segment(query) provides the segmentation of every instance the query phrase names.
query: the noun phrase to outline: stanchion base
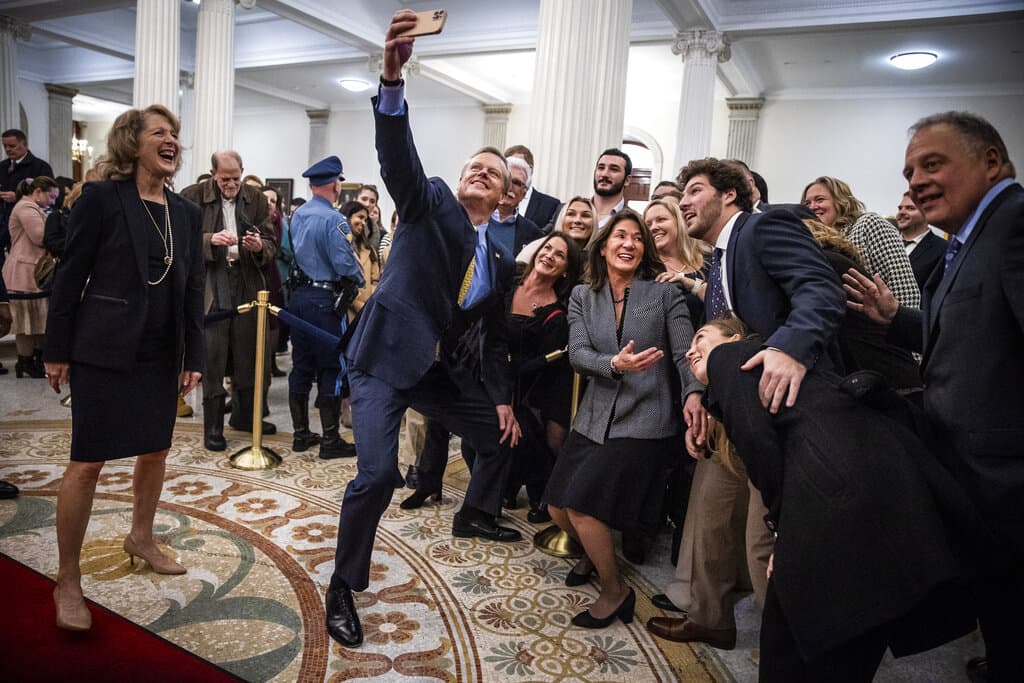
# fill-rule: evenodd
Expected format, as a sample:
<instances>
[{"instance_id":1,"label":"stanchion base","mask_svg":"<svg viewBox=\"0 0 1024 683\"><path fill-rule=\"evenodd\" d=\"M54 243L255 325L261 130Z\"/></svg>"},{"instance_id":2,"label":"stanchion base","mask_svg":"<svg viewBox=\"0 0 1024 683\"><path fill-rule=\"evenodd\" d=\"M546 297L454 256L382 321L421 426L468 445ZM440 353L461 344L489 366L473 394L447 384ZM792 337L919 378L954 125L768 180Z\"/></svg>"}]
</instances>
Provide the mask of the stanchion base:
<instances>
[{"instance_id":1,"label":"stanchion base","mask_svg":"<svg viewBox=\"0 0 1024 683\"><path fill-rule=\"evenodd\" d=\"M270 449L264 446L258 447L252 446L245 448L230 456L230 462L233 467L244 470L261 470L270 469L277 466L282 463L282 458Z\"/></svg>"},{"instance_id":2,"label":"stanchion base","mask_svg":"<svg viewBox=\"0 0 1024 683\"><path fill-rule=\"evenodd\" d=\"M60 405L66 407L70 407L72 402L72 398L71 394L69 394L60 400Z\"/></svg>"},{"instance_id":3,"label":"stanchion base","mask_svg":"<svg viewBox=\"0 0 1024 683\"><path fill-rule=\"evenodd\" d=\"M584 553L582 546L564 531L555 525L553 525L536 533L533 539L534 546L543 553L560 558L572 558L581 557Z\"/></svg>"}]
</instances>

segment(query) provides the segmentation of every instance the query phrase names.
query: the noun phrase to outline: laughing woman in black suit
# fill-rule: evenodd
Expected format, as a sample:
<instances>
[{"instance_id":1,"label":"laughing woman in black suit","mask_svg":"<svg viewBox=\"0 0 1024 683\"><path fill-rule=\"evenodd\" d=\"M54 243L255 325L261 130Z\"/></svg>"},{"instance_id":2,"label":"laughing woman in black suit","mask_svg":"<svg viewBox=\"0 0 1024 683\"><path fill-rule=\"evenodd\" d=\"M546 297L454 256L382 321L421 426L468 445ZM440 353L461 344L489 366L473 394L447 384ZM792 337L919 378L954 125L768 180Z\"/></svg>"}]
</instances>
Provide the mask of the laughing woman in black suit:
<instances>
[{"instance_id":1,"label":"laughing woman in black suit","mask_svg":"<svg viewBox=\"0 0 1024 683\"><path fill-rule=\"evenodd\" d=\"M105 461L138 455L134 465L132 526L123 544L128 556L144 558L155 573L182 574L187 570L160 550L153 537L153 523L164 479L165 465L175 421L178 390L188 394L200 381L203 355L202 309L204 280L199 209L171 191L169 185L181 162L178 119L163 106L153 105L144 110L131 109L117 118L108 137L108 156L97 165L103 181L89 184L70 215L65 256L57 275L51 300L44 353L46 374L55 391L69 381L74 383L71 459L63 478L57 502L58 570L55 597L57 627L70 630L89 630L92 618L83 598L79 560L97 480Z\"/></svg>"}]
</instances>

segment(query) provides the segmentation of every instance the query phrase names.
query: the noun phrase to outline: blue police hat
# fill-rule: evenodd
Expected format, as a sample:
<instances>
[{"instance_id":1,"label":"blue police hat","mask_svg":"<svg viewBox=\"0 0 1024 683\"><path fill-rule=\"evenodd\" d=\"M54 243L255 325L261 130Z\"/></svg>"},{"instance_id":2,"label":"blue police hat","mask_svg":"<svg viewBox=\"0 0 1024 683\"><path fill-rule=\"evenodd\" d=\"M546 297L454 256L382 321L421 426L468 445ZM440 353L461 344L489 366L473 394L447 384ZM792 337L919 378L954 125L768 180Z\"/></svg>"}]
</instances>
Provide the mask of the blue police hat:
<instances>
[{"instance_id":1,"label":"blue police hat","mask_svg":"<svg viewBox=\"0 0 1024 683\"><path fill-rule=\"evenodd\" d=\"M336 180L344 180L342 162L339 157L332 155L318 162L303 172L302 176L308 178L311 185L316 186L320 186L328 184Z\"/></svg>"}]
</instances>

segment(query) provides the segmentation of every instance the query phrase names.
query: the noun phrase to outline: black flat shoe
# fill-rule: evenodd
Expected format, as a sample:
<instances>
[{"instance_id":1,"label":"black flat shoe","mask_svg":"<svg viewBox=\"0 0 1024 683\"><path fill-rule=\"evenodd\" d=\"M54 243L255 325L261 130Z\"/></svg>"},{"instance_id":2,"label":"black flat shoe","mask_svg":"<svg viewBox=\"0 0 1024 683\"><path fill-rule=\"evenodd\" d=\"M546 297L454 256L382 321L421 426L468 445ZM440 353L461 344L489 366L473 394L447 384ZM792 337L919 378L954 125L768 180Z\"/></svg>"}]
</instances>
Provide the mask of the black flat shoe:
<instances>
[{"instance_id":1,"label":"black flat shoe","mask_svg":"<svg viewBox=\"0 0 1024 683\"><path fill-rule=\"evenodd\" d=\"M626 597L617 609L612 614L605 618L599 619L592 616L589 610L583 611L573 617L572 622L575 626L590 629L596 629L605 628L611 625L616 619L620 619L624 624L628 624L632 622L634 616L636 597L635 592L631 587Z\"/></svg>"},{"instance_id":2,"label":"black flat shoe","mask_svg":"<svg viewBox=\"0 0 1024 683\"><path fill-rule=\"evenodd\" d=\"M326 620L327 631L331 638L345 647L358 647L363 641L363 635L359 618L355 608L351 590L346 587L328 589L325 600Z\"/></svg>"},{"instance_id":3,"label":"black flat shoe","mask_svg":"<svg viewBox=\"0 0 1024 683\"><path fill-rule=\"evenodd\" d=\"M592 563L590 570L585 574L574 571L578 565L587 559L584 559L568 572L565 581L565 585L569 587L574 587L586 584L590 581L590 576L595 573L595 568Z\"/></svg>"},{"instance_id":4,"label":"black flat shoe","mask_svg":"<svg viewBox=\"0 0 1024 683\"><path fill-rule=\"evenodd\" d=\"M514 542L522 539L520 532L514 529L500 526L493 522L485 519L467 519L458 512L453 519L452 536L462 538L478 538L500 542Z\"/></svg>"},{"instance_id":5,"label":"black flat shoe","mask_svg":"<svg viewBox=\"0 0 1024 683\"><path fill-rule=\"evenodd\" d=\"M414 465L409 465L405 477L405 484L407 488L414 490L418 488L419 476L418 468Z\"/></svg>"},{"instance_id":6,"label":"black flat shoe","mask_svg":"<svg viewBox=\"0 0 1024 683\"><path fill-rule=\"evenodd\" d=\"M652 605L659 609L666 611L684 613L684 615L687 611L678 607L664 594L656 594L652 596L651 601Z\"/></svg>"},{"instance_id":7,"label":"black flat shoe","mask_svg":"<svg viewBox=\"0 0 1024 683\"><path fill-rule=\"evenodd\" d=\"M8 482L0 481L0 499L13 499L19 495L19 489L14 485Z\"/></svg>"},{"instance_id":8,"label":"black flat shoe","mask_svg":"<svg viewBox=\"0 0 1024 683\"><path fill-rule=\"evenodd\" d=\"M420 508L428 498L438 504L442 499L440 491L432 492L420 491L416 491L400 502L400 508L406 510L411 510Z\"/></svg>"}]
</instances>

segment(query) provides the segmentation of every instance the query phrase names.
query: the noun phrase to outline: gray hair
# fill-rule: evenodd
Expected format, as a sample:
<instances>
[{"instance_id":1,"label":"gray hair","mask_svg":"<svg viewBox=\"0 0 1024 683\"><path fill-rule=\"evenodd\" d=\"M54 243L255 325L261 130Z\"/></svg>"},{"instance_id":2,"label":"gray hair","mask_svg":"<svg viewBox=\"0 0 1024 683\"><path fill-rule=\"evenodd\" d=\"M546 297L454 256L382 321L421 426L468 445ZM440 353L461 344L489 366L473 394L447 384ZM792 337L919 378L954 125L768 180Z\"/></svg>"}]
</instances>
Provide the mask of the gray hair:
<instances>
[{"instance_id":1,"label":"gray hair","mask_svg":"<svg viewBox=\"0 0 1024 683\"><path fill-rule=\"evenodd\" d=\"M1014 166L1010 159L1006 145L995 127L985 119L973 113L964 111L949 111L925 117L917 121L909 130L912 137L922 130L939 125L947 125L955 130L969 153L978 158L983 156L986 149L993 147L997 150L1003 163L1007 168L1009 177L1015 178L1016 174Z\"/></svg>"},{"instance_id":2,"label":"gray hair","mask_svg":"<svg viewBox=\"0 0 1024 683\"><path fill-rule=\"evenodd\" d=\"M517 168L525 172L526 180L526 188L529 189L532 184L532 170L527 162L523 159L519 157L506 157L506 162L510 170L513 168Z\"/></svg>"}]
</instances>

